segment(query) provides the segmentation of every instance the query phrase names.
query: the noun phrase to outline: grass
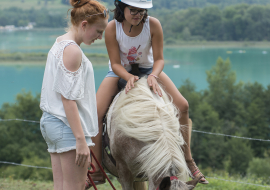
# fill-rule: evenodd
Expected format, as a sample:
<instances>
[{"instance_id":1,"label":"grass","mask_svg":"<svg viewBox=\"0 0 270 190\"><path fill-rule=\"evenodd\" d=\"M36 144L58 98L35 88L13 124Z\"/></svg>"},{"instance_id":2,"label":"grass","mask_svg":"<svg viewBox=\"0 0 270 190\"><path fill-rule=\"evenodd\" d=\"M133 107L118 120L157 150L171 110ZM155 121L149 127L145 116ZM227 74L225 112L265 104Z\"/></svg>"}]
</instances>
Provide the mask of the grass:
<instances>
[{"instance_id":1,"label":"grass","mask_svg":"<svg viewBox=\"0 0 270 190\"><path fill-rule=\"evenodd\" d=\"M217 179L209 178L207 178L209 182L209 184L208 185L198 184L196 188L196 190L269 190L270 186L264 185L265 187L260 186L261 185L261 181L259 179L255 180L252 178L241 178L233 176L232 177L226 176L215 176ZM40 181L28 180L17 180L10 178L0 178L0 190L7 190L5 189L12 190L53 190L53 182L49 181L49 182ZM106 184L100 185L98 186L98 190L108 190L112 189L107 181L107 183ZM112 178L112 182L117 190L122 190L121 186L116 179L117 178ZM243 183L229 182L231 181L222 181L225 180L238 181ZM246 184L242 184L244 183L248 183L257 184L258 186L254 185ZM218 180L218 179L224 179L222 180ZM93 188L90 189L93 190Z\"/></svg>"},{"instance_id":2,"label":"grass","mask_svg":"<svg viewBox=\"0 0 270 190\"><path fill-rule=\"evenodd\" d=\"M15 180L11 178L4 178L6 179L0 178L0 190L36 190L42 189L43 190L52 190L53 188L53 182L44 182L40 181L24 180Z\"/></svg>"},{"instance_id":3,"label":"grass","mask_svg":"<svg viewBox=\"0 0 270 190\"><path fill-rule=\"evenodd\" d=\"M0 178L0 190L53 190L53 182L49 181L43 181L25 180L17 180L10 178ZM108 182L106 183L98 186L98 190L108 190L112 188ZM118 190L122 189L121 186L116 179L115 177L113 180L112 178L112 182L116 189ZM93 188L90 189L93 190Z\"/></svg>"}]
</instances>

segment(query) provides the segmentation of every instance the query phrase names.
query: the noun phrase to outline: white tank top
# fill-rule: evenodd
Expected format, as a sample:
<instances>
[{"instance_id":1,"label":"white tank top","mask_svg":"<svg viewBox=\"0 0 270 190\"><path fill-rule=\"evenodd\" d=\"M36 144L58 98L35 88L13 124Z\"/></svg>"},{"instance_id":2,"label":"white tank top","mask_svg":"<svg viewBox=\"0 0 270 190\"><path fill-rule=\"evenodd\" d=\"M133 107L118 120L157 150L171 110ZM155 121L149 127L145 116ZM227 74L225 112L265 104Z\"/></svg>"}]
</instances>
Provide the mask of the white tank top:
<instances>
[{"instance_id":1,"label":"white tank top","mask_svg":"<svg viewBox=\"0 0 270 190\"><path fill-rule=\"evenodd\" d=\"M115 20L116 26L116 40L118 41L119 47L120 52L121 64L127 71L131 71L131 64L135 63L139 64L139 68L149 68L153 67L154 60L153 59L153 54L152 50L151 37L149 19L150 17L148 16L144 24L143 23L143 28L141 32L138 36L134 37L130 37L125 34L122 27L122 23ZM112 71L111 64L110 60L109 62L109 67L110 71Z\"/></svg>"},{"instance_id":2,"label":"white tank top","mask_svg":"<svg viewBox=\"0 0 270 190\"><path fill-rule=\"evenodd\" d=\"M92 137L96 136L98 133L98 123L97 110L95 90L94 73L93 68L91 63L82 51L82 55L82 60L80 68L76 71L72 72L66 69L63 62L63 53L65 48L70 45L77 45L80 50L83 51L81 49L74 41L70 40L64 40L60 42L56 41L53 46L50 50L48 54L44 75L41 93L40 106L41 110L49 113L53 115L63 121L66 125L70 127L65 112L63 104L61 99L61 95L70 100L75 100L78 108L81 125L85 136Z\"/></svg>"}]
</instances>

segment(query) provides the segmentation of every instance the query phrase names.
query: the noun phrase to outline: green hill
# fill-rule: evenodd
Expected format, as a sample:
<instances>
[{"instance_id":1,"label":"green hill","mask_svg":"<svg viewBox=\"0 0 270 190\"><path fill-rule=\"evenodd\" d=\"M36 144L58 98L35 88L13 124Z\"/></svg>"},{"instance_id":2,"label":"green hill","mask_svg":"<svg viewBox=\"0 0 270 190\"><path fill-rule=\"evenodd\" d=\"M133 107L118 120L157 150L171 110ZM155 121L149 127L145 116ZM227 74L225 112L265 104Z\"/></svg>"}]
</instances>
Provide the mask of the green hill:
<instances>
[{"instance_id":1,"label":"green hill","mask_svg":"<svg viewBox=\"0 0 270 190\"><path fill-rule=\"evenodd\" d=\"M184 9L192 7L201 7L199 8L205 7L211 5L216 5L222 8L223 8L226 6L228 6L242 3L251 4L258 4L263 5L270 4L270 0L153 0L154 7L152 8L156 10L161 9L168 9L173 10ZM113 0L102 0L105 2L111 5L113 5Z\"/></svg>"},{"instance_id":2,"label":"green hill","mask_svg":"<svg viewBox=\"0 0 270 190\"><path fill-rule=\"evenodd\" d=\"M242 3L251 4L258 4L263 5L270 4L270 0L166 0L168 1L160 0L153 0L154 7L153 8L154 10L165 9L175 10L184 9L191 7L201 7L199 8L205 7L211 5L216 5L222 8L228 6ZM57 10L61 10L66 11L69 6L70 8L69 1L70 0L14 0L12 1L2 1L0 4L1 4L0 9L1 10L12 7L18 7L22 9L28 9L32 8L37 9L42 9L47 8L49 11L50 9ZM114 0L102 0L105 4L109 6L113 6L113 4Z\"/></svg>"},{"instance_id":3,"label":"green hill","mask_svg":"<svg viewBox=\"0 0 270 190\"><path fill-rule=\"evenodd\" d=\"M42 9L46 8L49 10L54 9L52 10L66 11L69 7L69 5L66 5L61 2L61 0L14 0L12 1L1 1L0 4L0 10L1 10L13 7L17 7L25 10L33 8L34 9ZM1 11L0 13L1 15Z\"/></svg>"}]
</instances>

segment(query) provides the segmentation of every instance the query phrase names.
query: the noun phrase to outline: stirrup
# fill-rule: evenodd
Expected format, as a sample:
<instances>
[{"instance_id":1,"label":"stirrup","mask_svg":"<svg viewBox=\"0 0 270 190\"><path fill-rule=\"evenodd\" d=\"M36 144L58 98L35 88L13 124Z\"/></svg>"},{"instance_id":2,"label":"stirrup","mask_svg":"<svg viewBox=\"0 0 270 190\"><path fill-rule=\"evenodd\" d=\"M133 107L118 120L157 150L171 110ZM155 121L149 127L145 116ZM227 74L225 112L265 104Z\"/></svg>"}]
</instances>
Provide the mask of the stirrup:
<instances>
[{"instance_id":1,"label":"stirrup","mask_svg":"<svg viewBox=\"0 0 270 190\"><path fill-rule=\"evenodd\" d=\"M191 171L192 175L193 176L189 176L193 179L194 179L198 177L203 178L206 180L204 181L200 180L199 183L203 184L207 184L209 183L205 178L205 177L201 172L197 166L194 160L195 159L190 160L186 160L186 162L189 168L189 166L192 166L196 169L192 171L194 172Z\"/></svg>"},{"instance_id":2,"label":"stirrup","mask_svg":"<svg viewBox=\"0 0 270 190\"><path fill-rule=\"evenodd\" d=\"M86 190L92 187L93 186L88 176L87 177L85 184L85 190ZM99 185L106 183L106 181L104 177L102 180L93 181L96 186ZM102 174L101 171L100 174ZM93 177L93 174L92 175Z\"/></svg>"}]
</instances>

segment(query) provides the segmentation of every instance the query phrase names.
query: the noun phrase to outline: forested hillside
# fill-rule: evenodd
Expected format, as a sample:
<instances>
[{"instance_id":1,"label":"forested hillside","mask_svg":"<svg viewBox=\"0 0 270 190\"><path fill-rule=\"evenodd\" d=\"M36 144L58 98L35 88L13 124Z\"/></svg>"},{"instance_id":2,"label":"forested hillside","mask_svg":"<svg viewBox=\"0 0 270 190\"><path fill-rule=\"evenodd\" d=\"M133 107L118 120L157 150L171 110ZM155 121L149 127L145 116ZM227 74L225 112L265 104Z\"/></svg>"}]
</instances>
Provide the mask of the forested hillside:
<instances>
[{"instance_id":1,"label":"forested hillside","mask_svg":"<svg viewBox=\"0 0 270 190\"><path fill-rule=\"evenodd\" d=\"M173 10L184 9L192 7L199 7L201 8L210 5L217 5L222 8L223 7L227 6L232 5L243 3L250 4L259 4L263 5L270 4L270 0L153 0L154 7L152 8L156 10L163 9L168 9ZM114 4L113 3L113 0L102 0L110 5ZM64 3L65 1L68 2L66 0L62 0Z\"/></svg>"},{"instance_id":2,"label":"forested hillside","mask_svg":"<svg viewBox=\"0 0 270 190\"><path fill-rule=\"evenodd\" d=\"M259 5L239 4L226 7L225 9L220 9L216 6L208 6L204 8L191 8L172 12L168 11L155 11L151 12L153 16L157 17L162 23L165 39L174 42L176 39L183 40L201 41L199 40L215 41L270 41L270 5L263 6Z\"/></svg>"},{"instance_id":3,"label":"forested hillside","mask_svg":"<svg viewBox=\"0 0 270 190\"><path fill-rule=\"evenodd\" d=\"M238 4L236 5L232 5L222 9L215 5L207 6L204 8L191 8L172 11L168 9L152 10L149 11L149 15L153 16L159 19L162 25L164 33L164 39L167 44L174 43L177 41L270 41L270 5L260 5ZM36 23L35 27L40 28L62 28L67 26L66 11L60 12L50 11L46 9L38 10L33 9L25 10L14 7L8 9L0 10L0 26L11 25L20 26L24 26L31 22ZM111 13L111 19L113 17Z\"/></svg>"}]
</instances>

